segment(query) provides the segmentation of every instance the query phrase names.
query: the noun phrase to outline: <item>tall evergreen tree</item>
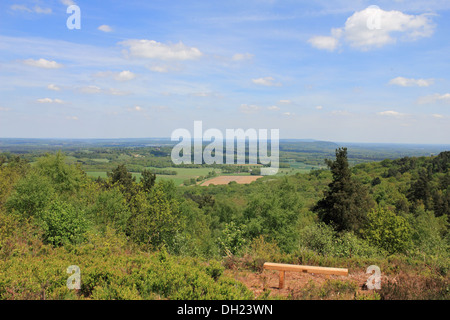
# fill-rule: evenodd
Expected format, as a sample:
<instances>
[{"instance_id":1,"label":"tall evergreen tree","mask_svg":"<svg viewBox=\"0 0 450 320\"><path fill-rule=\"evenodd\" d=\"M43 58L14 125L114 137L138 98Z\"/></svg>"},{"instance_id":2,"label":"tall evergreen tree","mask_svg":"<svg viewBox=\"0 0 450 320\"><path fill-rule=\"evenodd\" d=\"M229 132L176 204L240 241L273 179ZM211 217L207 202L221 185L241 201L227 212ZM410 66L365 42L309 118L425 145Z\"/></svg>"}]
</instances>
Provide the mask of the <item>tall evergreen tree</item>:
<instances>
[{"instance_id":1,"label":"tall evergreen tree","mask_svg":"<svg viewBox=\"0 0 450 320\"><path fill-rule=\"evenodd\" d=\"M336 150L336 161L326 159L325 162L331 170L333 179L324 194L324 198L318 201L318 203L314 206L313 211L318 213L320 220L333 226L338 231L348 230L349 231L356 231L360 229L365 222L368 211L373 207L374 202L369 196L366 188L360 183L352 178L347 158L347 148L340 148Z\"/></svg>"}]
</instances>

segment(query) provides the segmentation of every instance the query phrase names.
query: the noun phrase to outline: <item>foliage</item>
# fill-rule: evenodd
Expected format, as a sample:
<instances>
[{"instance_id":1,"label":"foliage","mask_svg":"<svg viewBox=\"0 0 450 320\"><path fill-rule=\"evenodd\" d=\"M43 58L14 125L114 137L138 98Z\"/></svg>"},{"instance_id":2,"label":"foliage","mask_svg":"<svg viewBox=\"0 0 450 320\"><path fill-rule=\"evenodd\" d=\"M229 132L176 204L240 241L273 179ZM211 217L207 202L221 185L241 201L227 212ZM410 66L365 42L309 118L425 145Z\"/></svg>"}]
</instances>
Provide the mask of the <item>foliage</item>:
<instances>
[{"instance_id":1,"label":"foliage","mask_svg":"<svg viewBox=\"0 0 450 320\"><path fill-rule=\"evenodd\" d=\"M426 211L423 206L422 206L417 209L415 218L410 218L411 222L410 223L413 227L412 234L412 238L418 249L430 255L444 256L449 252L450 240L447 233L448 227L448 223L445 216L436 217L431 211Z\"/></svg>"},{"instance_id":2,"label":"foliage","mask_svg":"<svg viewBox=\"0 0 450 320\"><path fill-rule=\"evenodd\" d=\"M128 253L118 244L110 246L107 238L99 238L93 241L70 250L63 247L50 249L46 252L42 251L36 256L30 255L16 256L6 260L0 260L0 299L30 299L34 300L47 299L91 299L98 300L181 299L185 300L196 299L217 299L221 300L252 299L252 293L240 283L229 277L224 275L220 266L214 263L207 264L199 260L191 258L178 258L163 252L150 254L142 253ZM76 265L80 268L81 290L69 290L66 285L69 275L66 271L69 265Z\"/></svg>"},{"instance_id":3,"label":"foliage","mask_svg":"<svg viewBox=\"0 0 450 320\"><path fill-rule=\"evenodd\" d=\"M389 210L379 207L368 213L368 219L367 224L364 230L364 236L371 243L391 253L400 252L405 252L406 250L411 248L411 227L406 219Z\"/></svg>"},{"instance_id":4,"label":"foliage","mask_svg":"<svg viewBox=\"0 0 450 320\"><path fill-rule=\"evenodd\" d=\"M328 190L325 191L324 198L319 201L313 209L318 214L320 219L328 224L332 224L337 231L356 231L360 229L365 222L367 212L373 204L373 200L370 199L365 188L356 180L352 179L347 159L347 148L340 148L336 150L336 161L327 160L326 162L333 175L333 181L328 185Z\"/></svg>"},{"instance_id":5,"label":"foliage","mask_svg":"<svg viewBox=\"0 0 450 320\"><path fill-rule=\"evenodd\" d=\"M127 228L127 233L135 242L154 248L158 248L164 244L171 246L173 244L174 236L184 228L184 222L181 218L178 201L170 196L170 192L165 192L168 188L165 182L159 182L151 191L148 197L148 203L142 206L143 211L135 211L130 218ZM141 201L146 201L144 197Z\"/></svg>"},{"instance_id":6,"label":"foliage","mask_svg":"<svg viewBox=\"0 0 450 320\"><path fill-rule=\"evenodd\" d=\"M88 226L88 222L84 216L84 212L78 212L71 204L56 200L51 203L49 207L39 214L39 223L44 231L44 241L55 246L59 246L70 243L75 244L82 242L84 234L87 230Z\"/></svg>"},{"instance_id":7,"label":"foliage","mask_svg":"<svg viewBox=\"0 0 450 320\"><path fill-rule=\"evenodd\" d=\"M51 200L55 197L56 193L54 186L49 178L40 174L40 173L34 170L28 174L17 182L11 195L7 200L5 206L10 211L15 211L22 216L26 218L35 216L46 208L50 204Z\"/></svg>"},{"instance_id":8,"label":"foliage","mask_svg":"<svg viewBox=\"0 0 450 320\"><path fill-rule=\"evenodd\" d=\"M355 293L354 283L329 281L292 294L292 298L338 299L342 298L369 299L416 298L421 294L430 299L448 298L448 276L450 268L448 217L450 202L450 176L448 170L448 152L431 157L407 157L355 165L364 155L342 149L335 150L333 145L327 145L327 155L336 154L336 161L326 161L331 170L320 169L305 173L284 172L278 176L264 177L248 185L235 184L212 186L175 186L172 180L159 179L149 167L168 168L167 147L142 149L114 147L69 151L70 157L58 152L38 157L33 152L21 155L33 164L11 154L0 154L0 299L247 299L253 296L243 285L228 276L233 266L260 272L265 261L350 268L356 272L363 272L368 265L377 264L389 278L384 291L371 295ZM82 289L77 292L66 288L68 265L80 265L82 272ZM311 156L287 144L282 157L299 160L302 156L311 166L319 163L319 155ZM197 170L195 176L210 177L226 170L224 165L217 166L191 165L181 170ZM79 163L85 168L108 168L109 178L96 180L87 179ZM400 270L418 281L394 282ZM249 170L235 165L230 171ZM134 172L141 172L139 181L133 178ZM292 170L297 162L289 161Z\"/></svg>"},{"instance_id":9,"label":"foliage","mask_svg":"<svg viewBox=\"0 0 450 320\"><path fill-rule=\"evenodd\" d=\"M125 231L131 214L131 212L124 195L120 191L118 187L116 187L95 193L95 199L92 204L86 208L86 215L97 225L103 229L108 226L121 231Z\"/></svg>"},{"instance_id":10,"label":"foliage","mask_svg":"<svg viewBox=\"0 0 450 320\"><path fill-rule=\"evenodd\" d=\"M65 164L65 157L63 153L59 152L54 155L50 154L44 157L39 158L35 166L36 170L43 176L47 177L51 181L54 188L60 192L68 192L72 193L80 189L86 181L86 175L79 166Z\"/></svg>"},{"instance_id":11,"label":"foliage","mask_svg":"<svg viewBox=\"0 0 450 320\"><path fill-rule=\"evenodd\" d=\"M226 223L224 228L221 234L218 239L218 244L222 254L227 255L231 254L234 255L240 253L246 243L246 239L244 235L246 226L242 225L238 226L232 220L230 223Z\"/></svg>"}]
</instances>

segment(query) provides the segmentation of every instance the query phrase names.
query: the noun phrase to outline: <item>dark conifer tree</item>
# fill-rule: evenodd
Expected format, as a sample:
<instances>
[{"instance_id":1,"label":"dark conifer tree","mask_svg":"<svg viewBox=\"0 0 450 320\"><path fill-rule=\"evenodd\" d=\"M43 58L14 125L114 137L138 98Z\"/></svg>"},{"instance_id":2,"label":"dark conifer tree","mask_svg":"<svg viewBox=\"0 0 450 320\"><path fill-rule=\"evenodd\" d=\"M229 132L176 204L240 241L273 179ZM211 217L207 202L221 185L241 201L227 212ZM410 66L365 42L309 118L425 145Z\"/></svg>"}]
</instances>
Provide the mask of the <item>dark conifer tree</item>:
<instances>
[{"instance_id":1,"label":"dark conifer tree","mask_svg":"<svg viewBox=\"0 0 450 320\"><path fill-rule=\"evenodd\" d=\"M313 211L317 212L321 221L333 225L337 231L356 231L360 229L365 222L367 213L373 207L374 202L369 196L366 188L360 183L352 178L347 158L347 148L340 148L336 150L336 161L326 159L325 161L332 173L333 179L324 194L324 198L318 201L318 203L314 206Z\"/></svg>"}]
</instances>

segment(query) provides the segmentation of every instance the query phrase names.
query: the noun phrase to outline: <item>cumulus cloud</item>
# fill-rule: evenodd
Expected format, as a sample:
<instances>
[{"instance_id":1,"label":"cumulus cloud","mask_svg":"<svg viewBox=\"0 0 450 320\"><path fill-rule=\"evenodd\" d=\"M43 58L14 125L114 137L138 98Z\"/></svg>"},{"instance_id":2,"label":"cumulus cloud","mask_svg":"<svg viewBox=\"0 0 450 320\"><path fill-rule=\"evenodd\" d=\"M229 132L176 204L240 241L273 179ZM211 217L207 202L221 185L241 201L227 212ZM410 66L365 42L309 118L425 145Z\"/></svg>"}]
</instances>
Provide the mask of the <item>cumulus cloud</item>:
<instances>
[{"instance_id":1,"label":"cumulus cloud","mask_svg":"<svg viewBox=\"0 0 450 320\"><path fill-rule=\"evenodd\" d=\"M118 43L128 48L128 53L131 57L155 59L168 60L192 60L200 58L203 54L200 50L194 47L190 47L185 45L181 42L174 44L165 44L152 40L142 40L133 39L124 41Z\"/></svg>"},{"instance_id":2,"label":"cumulus cloud","mask_svg":"<svg viewBox=\"0 0 450 320\"><path fill-rule=\"evenodd\" d=\"M96 73L94 76L99 77L110 77L117 81L128 81L133 79L137 76L134 73L128 70L123 70L125 71L117 72L113 72L109 71L101 72Z\"/></svg>"},{"instance_id":3,"label":"cumulus cloud","mask_svg":"<svg viewBox=\"0 0 450 320\"><path fill-rule=\"evenodd\" d=\"M66 119L76 121L80 119L76 116L66 116Z\"/></svg>"},{"instance_id":4,"label":"cumulus cloud","mask_svg":"<svg viewBox=\"0 0 450 320\"><path fill-rule=\"evenodd\" d=\"M416 86L423 87L427 87L433 84L434 83L434 79L417 79L400 77L396 77L396 78L390 80L388 84L395 85L406 87Z\"/></svg>"},{"instance_id":5,"label":"cumulus cloud","mask_svg":"<svg viewBox=\"0 0 450 320\"><path fill-rule=\"evenodd\" d=\"M114 79L120 81L126 81L134 79L137 76L134 73L127 70L120 72L114 76Z\"/></svg>"},{"instance_id":6,"label":"cumulus cloud","mask_svg":"<svg viewBox=\"0 0 450 320\"><path fill-rule=\"evenodd\" d=\"M272 77L264 77L262 78L252 79L252 81L254 84L266 86L281 86L281 83L279 83L273 82L276 80Z\"/></svg>"},{"instance_id":7,"label":"cumulus cloud","mask_svg":"<svg viewBox=\"0 0 450 320\"><path fill-rule=\"evenodd\" d=\"M311 38L308 41L312 46L318 49L328 50L329 51L333 51L338 47L339 41L337 38L330 36L315 36Z\"/></svg>"},{"instance_id":8,"label":"cumulus cloud","mask_svg":"<svg viewBox=\"0 0 450 320\"><path fill-rule=\"evenodd\" d=\"M41 98L36 100L39 103L52 103L61 104L65 102L59 99L43 98Z\"/></svg>"},{"instance_id":9,"label":"cumulus cloud","mask_svg":"<svg viewBox=\"0 0 450 320\"><path fill-rule=\"evenodd\" d=\"M369 6L368 8L356 12L346 20L344 27L331 29L331 36L315 36L309 39L310 44L317 48L332 51L337 48L341 40L344 41L354 48L364 51L395 43L399 40L404 41L414 41L426 37L430 37L434 31L434 25L430 18L430 15L425 14L417 15L409 15L396 10L388 11L383 10L376 6Z\"/></svg>"},{"instance_id":10,"label":"cumulus cloud","mask_svg":"<svg viewBox=\"0 0 450 320\"><path fill-rule=\"evenodd\" d=\"M441 94L437 93L435 93L435 94L427 96L421 97L417 100L417 103L422 104L427 104L439 102L450 103L450 93Z\"/></svg>"},{"instance_id":11,"label":"cumulus cloud","mask_svg":"<svg viewBox=\"0 0 450 320\"><path fill-rule=\"evenodd\" d=\"M97 28L97 29L104 32L111 32L113 31L111 27L108 25L102 25Z\"/></svg>"},{"instance_id":12,"label":"cumulus cloud","mask_svg":"<svg viewBox=\"0 0 450 320\"><path fill-rule=\"evenodd\" d=\"M169 67L165 65L154 65L149 67L149 69L152 71L161 73L165 73L169 72Z\"/></svg>"},{"instance_id":13,"label":"cumulus cloud","mask_svg":"<svg viewBox=\"0 0 450 320\"><path fill-rule=\"evenodd\" d=\"M57 69L62 67L63 65L54 61L50 61L42 58L37 60L31 59L27 59L22 62L26 65L27 65L40 68L51 69Z\"/></svg>"},{"instance_id":14,"label":"cumulus cloud","mask_svg":"<svg viewBox=\"0 0 450 320\"><path fill-rule=\"evenodd\" d=\"M50 84L46 87L50 90L55 91L60 91L61 89L61 88L54 84Z\"/></svg>"},{"instance_id":15,"label":"cumulus cloud","mask_svg":"<svg viewBox=\"0 0 450 320\"><path fill-rule=\"evenodd\" d=\"M377 114L381 116L396 117L402 117L406 115L406 114L391 110L387 110L389 111L378 112Z\"/></svg>"},{"instance_id":16,"label":"cumulus cloud","mask_svg":"<svg viewBox=\"0 0 450 320\"><path fill-rule=\"evenodd\" d=\"M273 111L277 111L281 109L279 107L274 105L275 106L271 106L267 107L267 109Z\"/></svg>"},{"instance_id":17,"label":"cumulus cloud","mask_svg":"<svg viewBox=\"0 0 450 320\"><path fill-rule=\"evenodd\" d=\"M82 93L91 94L101 93L102 91L100 87L94 86L86 86L78 88L78 91Z\"/></svg>"}]
</instances>

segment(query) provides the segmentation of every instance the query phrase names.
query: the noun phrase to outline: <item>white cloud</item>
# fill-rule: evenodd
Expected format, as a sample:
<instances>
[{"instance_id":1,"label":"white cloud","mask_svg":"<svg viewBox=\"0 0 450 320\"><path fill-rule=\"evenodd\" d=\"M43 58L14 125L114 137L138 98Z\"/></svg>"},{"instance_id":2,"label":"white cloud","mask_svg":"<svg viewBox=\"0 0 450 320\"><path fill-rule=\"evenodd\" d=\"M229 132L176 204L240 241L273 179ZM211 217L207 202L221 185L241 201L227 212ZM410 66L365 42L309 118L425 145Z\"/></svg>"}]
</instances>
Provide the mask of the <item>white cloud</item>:
<instances>
[{"instance_id":1,"label":"white cloud","mask_svg":"<svg viewBox=\"0 0 450 320\"><path fill-rule=\"evenodd\" d=\"M80 119L76 116L66 116L66 119L76 121Z\"/></svg>"},{"instance_id":2,"label":"white cloud","mask_svg":"<svg viewBox=\"0 0 450 320\"><path fill-rule=\"evenodd\" d=\"M62 89L54 84L50 84L46 87L50 90L56 91L60 91Z\"/></svg>"},{"instance_id":3,"label":"white cloud","mask_svg":"<svg viewBox=\"0 0 450 320\"><path fill-rule=\"evenodd\" d=\"M11 5L10 8L15 11L22 11L31 12L33 11L26 6L24 5L13 4L15 5Z\"/></svg>"},{"instance_id":4,"label":"white cloud","mask_svg":"<svg viewBox=\"0 0 450 320\"><path fill-rule=\"evenodd\" d=\"M111 27L108 25L102 25L98 27L98 30L105 32L111 32L113 31Z\"/></svg>"},{"instance_id":5,"label":"white cloud","mask_svg":"<svg viewBox=\"0 0 450 320\"><path fill-rule=\"evenodd\" d=\"M281 86L281 83L275 83L273 77L264 77L262 78L252 79L252 82L258 85L269 86Z\"/></svg>"},{"instance_id":6,"label":"white cloud","mask_svg":"<svg viewBox=\"0 0 450 320\"><path fill-rule=\"evenodd\" d=\"M290 112L285 112L281 115L288 116L293 116L294 114Z\"/></svg>"},{"instance_id":7,"label":"white cloud","mask_svg":"<svg viewBox=\"0 0 450 320\"><path fill-rule=\"evenodd\" d=\"M137 76L134 73L128 70L123 70L125 71L117 72L106 71L104 72L99 72L93 75L96 77L110 77L117 81L128 81L133 79Z\"/></svg>"},{"instance_id":8,"label":"white cloud","mask_svg":"<svg viewBox=\"0 0 450 320\"><path fill-rule=\"evenodd\" d=\"M378 112L377 114L381 116L398 117L402 117L406 115L406 114L401 113L396 111L388 110L389 111Z\"/></svg>"},{"instance_id":9,"label":"white cloud","mask_svg":"<svg viewBox=\"0 0 450 320\"><path fill-rule=\"evenodd\" d=\"M115 75L114 79L120 81L128 81L133 79L137 76L134 73L127 70L119 72L117 75Z\"/></svg>"},{"instance_id":10,"label":"white cloud","mask_svg":"<svg viewBox=\"0 0 450 320\"><path fill-rule=\"evenodd\" d=\"M169 72L169 67L167 66L158 65L154 65L149 67L149 69L152 71L161 73L165 73Z\"/></svg>"},{"instance_id":11,"label":"white cloud","mask_svg":"<svg viewBox=\"0 0 450 320\"><path fill-rule=\"evenodd\" d=\"M102 92L101 88L100 88L96 86L86 86L78 88L78 91L82 93L91 94L101 93Z\"/></svg>"},{"instance_id":12,"label":"white cloud","mask_svg":"<svg viewBox=\"0 0 450 320\"><path fill-rule=\"evenodd\" d=\"M38 6L36 6L35 5L34 10L36 13L45 14L50 14L52 13L52 9L50 8L42 8Z\"/></svg>"},{"instance_id":13,"label":"white cloud","mask_svg":"<svg viewBox=\"0 0 450 320\"><path fill-rule=\"evenodd\" d=\"M427 96L421 97L417 100L417 103L420 104L427 104L439 102L450 103L450 93L441 94L435 93L435 94Z\"/></svg>"},{"instance_id":14,"label":"white cloud","mask_svg":"<svg viewBox=\"0 0 450 320\"><path fill-rule=\"evenodd\" d=\"M54 69L61 68L63 65L54 61L50 61L42 58L37 60L32 59L28 59L23 61L24 64L27 65L35 67L43 68L48 69Z\"/></svg>"},{"instance_id":15,"label":"white cloud","mask_svg":"<svg viewBox=\"0 0 450 320\"><path fill-rule=\"evenodd\" d=\"M176 44L165 44L152 40L135 40L133 39L120 42L118 43L129 48L129 55L132 57L145 58L167 60L191 60L200 58L203 54L200 50L194 47L189 47L180 42Z\"/></svg>"},{"instance_id":16,"label":"white cloud","mask_svg":"<svg viewBox=\"0 0 450 320\"><path fill-rule=\"evenodd\" d=\"M241 105L239 109L241 113L250 114L252 114L258 112L260 109L260 107L256 105L252 105L242 104Z\"/></svg>"},{"instance_id":17,"label":"white cloud","mask_svg":"<svg viewBox=\"0 0 450 320\"><path fill-rule=\"evenodd\" d=\"M331 30L331 36L316 36L309 39L309 41L314 47L332 51L336 49L340 40L343 39L352 47L364 51L395 43L399 40L406 41L412 41L431 36L434 31L434 25L427 14L415 15L408 15L396 10L388 11L383 10L376 6L369 6L368 8L356 12L347 19L343 28L336 28Z\"/></svg>"},{"instance_id":18,"label":"white cloud","mask_svg":"<svg viewBox=\"0 0 450 320\"><path fill-rule=\"evenodd\" d=\"M444 116L440 114L433 114L431 115L435 118L444 118Z\"/></svg>"},{"instance_id":19,"label":"white cloud","mask_svg":"<svg viewBox=\"0 0 450 320\"><path fill-rule=\"evenodd\" d=\"M76 3L74 1L70 0L61 0L61 3L67 6L75 5Z\"/></svg>"},{"instance_id":20,"label":"white cloud","mask_svg":"<svg viewBox=\"0 0 450 320\"><path fill-rule=\"evenodd\" d=\"M333 51L338 47L339 41L337 38L330 36L315 36L311 38L308 41L312 46L318 49L322 49L330 51Z\"/></svg>"},{"instance_id":21,"label":"white cloud","mask_svg":"<svg viewBox=\"0 0 450 320\"><path fill-rule=\"evenodd\" d=\"M0 112L5 112L10 111L10 108L0 107Z\"/></svg>"},{"instance_id":22,"label":"white cloud","mask_svg":"<svg viewBox=\"0 0 450 320\"><path fill-rule=\"evenodd\" d=\"M140 106L135 106L131 108L129 108L129 111L133 111L142 112L144 109Z\"/></svg>"},{"instance_id":23,"label":"white cloud","mask_svg":"<svg viewBox=\"0 0 450 320\"><path fill-rule=\"evenodd\" d=\"M36 6L32 8L28 8L27 6L23 5L13 4L15 5L11 5L10 8L15 11L33 12L35 13L42 14L50 14L52 13L52 9L50 8L41 8L41 7L36 5Z\"/></svg>"},{"instance_id":24,"label":"white cloud","mask_svg":"<svg viewBox=\"0 0 450 320\"><path fill-rule=\"evenodd\" d=\"M122 96L130 94L129 92L119 90L114 88L104 89L101 88L97 86L91 85L89 86L79 87L76 89L79 93L88 94L102 94L118 96Z\"/></svg>"},{"instance_id":25,"label":"white cloud","mask_svg":"<svg viewBox=\"0 0 450 320\"><path fill-rule=\"evenodd\" d=\"M324 107L320 105L315 107L317 110L322 110L323 108Z\"/></svg>"},{"instance_id":26,"label":"white cloud","mask_svg":"<svg viewBox=\"0 0 450 320\"><path fill-rule=\"evenodd\" d=\"M290 104L293 102L290 100L279 100L280 103L286 104Z\"/></svg>"},{"instance_id":27,"label":"white cloud","mask_svg":"<svg viewBox=\"0 0 450 320\"><path fill-rule=\"evenodd\" d=\"M434 83L434 79L415 79L411 78L397 77L398 78L391 79L388 84L395 85L396 85L404 87L416 86L423 87L427 87L433 84Z\"/></svg>"},{"instance_id":28,"label":"white cloud","mask_svg":"<svg viewBox=\"0 0 450 320\"><path fill-rule=\"evenodd\" d=\"M247 53L243 54L239 53L232 55L232 60L236 61L249 60L253 58L254 56L253 54Z\"/></svg>"},{"instance_id":29,"label":"white cloud","mask_svg":"<svg viewBox=\"0 0 450 320\"><path fill-rule=\"evenodd\" d=\"M54 103L61 104L65 102L59 99L43 98L35 100L39 103Z\"/></svg>"},{"instance_id":30,"label":"white cloud","mask_svg":"<svg viewBox=\"0 0 450 320\"><path fill-rule=\"evenodd\" d=\"M274 105L275 106L270 106L266 109L273 111L277 111L281 109L279 107Z\"/></svg>"}]
</instances>

